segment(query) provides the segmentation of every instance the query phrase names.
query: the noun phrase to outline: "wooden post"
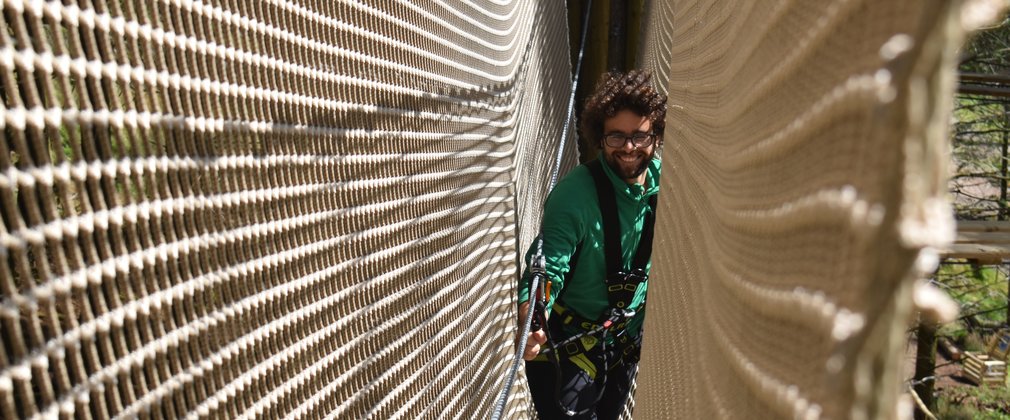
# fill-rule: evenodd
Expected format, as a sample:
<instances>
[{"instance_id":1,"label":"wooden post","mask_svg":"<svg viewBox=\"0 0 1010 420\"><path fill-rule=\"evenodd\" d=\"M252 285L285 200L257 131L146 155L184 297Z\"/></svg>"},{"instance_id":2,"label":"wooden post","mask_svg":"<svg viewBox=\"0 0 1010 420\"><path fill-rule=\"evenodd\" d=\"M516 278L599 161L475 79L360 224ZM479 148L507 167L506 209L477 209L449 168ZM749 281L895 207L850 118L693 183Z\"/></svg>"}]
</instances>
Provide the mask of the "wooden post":
<instances>
[{"instance_id":1,"label":"wooden post","mask_svg":"<svg viewBox=\"0 0 1010 420\"><path fill-rule=\"evenodd\" d=\"M920 315L920 320L917 332L917 345L914 380L914 390L929 411L935 411L935 401L933 397L935 379L931 378L935 373L936 339L937 325L935 321ZM926 420L926 415L917 406L914 419L919 420Z\"/></svg>"}]
</instances>

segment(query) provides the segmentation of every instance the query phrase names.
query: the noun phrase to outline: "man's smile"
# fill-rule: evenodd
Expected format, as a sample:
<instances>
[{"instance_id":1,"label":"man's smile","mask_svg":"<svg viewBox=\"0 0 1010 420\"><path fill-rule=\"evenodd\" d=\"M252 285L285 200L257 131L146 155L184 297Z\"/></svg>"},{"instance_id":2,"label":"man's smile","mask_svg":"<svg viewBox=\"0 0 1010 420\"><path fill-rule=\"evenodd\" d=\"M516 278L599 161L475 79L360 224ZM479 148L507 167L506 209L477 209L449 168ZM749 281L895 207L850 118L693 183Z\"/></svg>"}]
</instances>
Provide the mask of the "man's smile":
<instances>
[{"instance_id":1,"label":"man's smile","mask_svg":"<svg viewBox=\"0 0 1010 420\"><path fill-rule=\"evenodd\" d=\"M620 154L615 157L625 162L633 163L638 161L643 157L639 154Z\"/></svg>"}]
</instances>

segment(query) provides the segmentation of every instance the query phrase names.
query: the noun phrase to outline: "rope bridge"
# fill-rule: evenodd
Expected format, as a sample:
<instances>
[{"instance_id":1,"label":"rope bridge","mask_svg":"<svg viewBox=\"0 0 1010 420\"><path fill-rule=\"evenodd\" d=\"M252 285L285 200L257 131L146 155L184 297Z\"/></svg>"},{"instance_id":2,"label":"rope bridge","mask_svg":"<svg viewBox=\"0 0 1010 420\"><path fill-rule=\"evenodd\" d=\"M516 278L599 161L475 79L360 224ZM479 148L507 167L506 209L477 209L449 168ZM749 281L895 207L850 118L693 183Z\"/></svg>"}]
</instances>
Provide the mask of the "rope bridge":
<instances>
[{"instance_id":1,"label":"rope bridge","mask_svg":"<svg viewBox=\"0 0 1010 420\"><path fill-rule=\"evenodd\" d=\"M564 171L575 165L567 102L572 86L564 4L556 1L500 0L444 2L224 0L84 1L0 1L0 120L5 138L0 153L0 418L210 417L215 418L425 418L488 417L514 353L517 254L532 241L555 163ZM951 217L942 202L944 134L953 51L963 30L995 2L938 0L798 2L758 0L733 4L684 1L651 4L644 61L669 92L671 107L650 316L634 414L646 418L781 417L888 417L900 388L894 372L913 279L926 269L919 249L945 241ZM521 375L504 410L506 419L532 416Z\"/></svg>"}]
</instances>

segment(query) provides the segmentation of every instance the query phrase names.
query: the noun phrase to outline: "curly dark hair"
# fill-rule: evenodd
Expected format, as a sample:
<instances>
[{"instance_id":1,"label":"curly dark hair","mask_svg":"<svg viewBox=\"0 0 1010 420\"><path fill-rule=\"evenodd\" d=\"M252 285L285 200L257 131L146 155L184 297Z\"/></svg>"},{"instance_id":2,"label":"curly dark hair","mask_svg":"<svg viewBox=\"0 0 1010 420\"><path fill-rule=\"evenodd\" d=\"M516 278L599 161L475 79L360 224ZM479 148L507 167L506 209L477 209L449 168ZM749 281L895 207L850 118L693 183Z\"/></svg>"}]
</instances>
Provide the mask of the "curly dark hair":
<instances>
[{"instance_id":1,"label":"curly dark hair","mask_svg":"<svg viewBox=\"0 0 1010 420\"><path fill-rule=\"evenodd\" d=\"M592 95L586 100L581 118L580 128L586 144L600 147L603 134L604 121L623 110L628 110L647 117L651 123L652 130L662 144L663 134L665 130L665 121L667 97L661 94L650 85L651 73L645 70L632 69L626 73L614 71L604 74L598 82Z\"/></svg>"}]
</instances>

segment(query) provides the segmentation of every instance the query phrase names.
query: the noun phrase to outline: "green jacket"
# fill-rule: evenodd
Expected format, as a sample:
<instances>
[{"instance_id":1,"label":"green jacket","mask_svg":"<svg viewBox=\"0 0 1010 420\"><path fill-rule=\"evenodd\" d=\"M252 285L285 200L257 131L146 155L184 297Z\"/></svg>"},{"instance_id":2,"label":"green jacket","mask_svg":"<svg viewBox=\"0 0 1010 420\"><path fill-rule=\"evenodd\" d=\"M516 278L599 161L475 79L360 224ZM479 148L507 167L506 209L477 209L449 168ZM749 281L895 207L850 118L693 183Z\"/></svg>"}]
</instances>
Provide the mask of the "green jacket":
<instances>
[{"instance_id":1,"label":"green jacket","mask_svg":"<svg viewBox=\"0 0 1010 420\"><path fill-rule=\"evenodd\" d=\"M559 182L549 195L545 205L542 224L543 246L547 276L552 283L551 294L547 307L549 313L559 294L563 293L563 301L566 307L591 320L597 320L609 307L605 285L606 268L602 219L593 178L585 164L575 168ZM616 176L604 161L602 167L614 186L621 229L622 262L624 270L629 270L638 245L646 214L651 211L647 201L650 196L659 193L660 159L653 159L650 163L645 187L638 184L630 185ZM536 250L536 240L526 254L526 269L519 282L519 304L529 299L529 263ZM645 298L648 282L644 282L637 290L629 309L638 310ZM628 332L637 336L645 313L639 313L628 323ZM578 252L577 263L571 259ZM571 265L575 266L574 272L570 273ZM648 273L652 262L645 268Z\"/></svg>"}]
</instances>

